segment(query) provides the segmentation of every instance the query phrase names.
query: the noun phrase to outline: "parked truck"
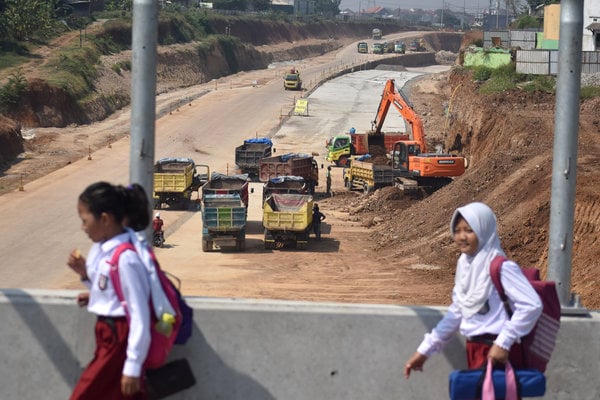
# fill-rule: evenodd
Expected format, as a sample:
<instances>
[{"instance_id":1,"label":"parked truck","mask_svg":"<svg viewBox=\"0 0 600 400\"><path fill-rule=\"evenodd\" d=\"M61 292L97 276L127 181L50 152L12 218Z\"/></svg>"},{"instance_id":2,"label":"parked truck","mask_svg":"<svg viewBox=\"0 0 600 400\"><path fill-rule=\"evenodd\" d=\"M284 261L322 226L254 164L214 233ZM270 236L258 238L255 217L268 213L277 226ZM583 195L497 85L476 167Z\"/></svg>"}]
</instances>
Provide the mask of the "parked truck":
<instances>
[{"instance_id":1,"label":"parked truck","mask_svg":"<svg viewBox=\"0 0 600 400\"><path fill-rule=\"evenodd\" d=\"M154 208L161 209L165 203L170 207L179 207L185 209L188 207L193 192L197 191L209 178L210 168L206 165L196 165L191 158L172 158L168 157L159 159L155 164L153 177L154 183ZM198 172L198 168L203 168L203 173Z\"/></svg>"},{"instance_id":2,"label":"parked truck","mask_svg":"<svg viewBox=\"0 0 600 400\"><path fill-rule=\"evenodd\" d=\"M387 186L393 186L395 181L394 171L390 165L384 164L378 164L367 161L370 157L359 158L351 159L349 164L344 170L344 181L345 187L349 190L360 189L366 194L370 193L375 190Z\"/></svg>"},{"instance_id":3,"label":"parked truck","mask_svg":"<svg viewBox=\"0 0 600 400\"><path fill-rule=\"evenodd\" d=\"M305 179L303 177L295 176L281 176L272 178L263 185L263 202L268 197L274 193L281 194L309 194L309 189Z\"/></svg>"},{"instance_id":4,"label":"parked truck","mask_svg":"<svg viewBox=\"0 0 600 400\"><path fill-rule=\"evenodd\" d=\"M312 224L313 197L311 195L274 193L265 199L263 206L264 243L265 249L279 249L289 245L294 245L298 249L306 249Z\"/></svg>"},{"instance_id":5,"label":"parked truck","mask_svg":"<svg viewBox=\"0 0 600 400\"><path fill-rule=\"evenodd\" d=\"M238 170L243 174L247 174L252 179L257 179L259 170L259 161L263 158L272 156L272 141L268 138L254 138L245 140L242 145L235 148L235 162Z\"/></svg>"},{"instance_id":6,"label":"parked truck","mask_svg":"<svg viewBox=\"0 0 600 400\"><path fill-rule=\"evenodd\" d=\"M384 155L391 152L395 142L402 140L407 140L410 135L402 133L382 133L378 135L372 135L372 132L362 133L343 134L330 137L326 143L327 155L326 157L327 161L332 162L337 166L346 167L351 156L358 156L367 154L376 155Z\"/></svg>"},{"instance_id":7,"label":"parked truck","mask_svg":"<svg viewBox=\"0 0 600 400\"><path fill-rule=\"evenodd\" d=\"M357 49L358 53L368 54L368 43L363 41L364 42L359 42L357 45Z\"/></svg>"},{"instance_id":8,"label":"parked truck","mask_svg":"<svg viewBox=\"0 0 600 400\"><path fill-rule=\"evenodd\" d=\"M382 38L382 33L381 29L377 28L374 28L372 31L372 39L375 40L381 40Z\"/></svg>"},{"instance_id":9,"label":"parked truck","mask_svg":"<svg viewBox=\"0 0 600 400\"><path fill-rule=\"evenodd\" d=\"M202 250L206 252L225 247L232 247L239 251L245 250L245 239L247 215L247 210L246 206L238 194L205 194L202 199L202 209L201 207L203 228L202 235Z\"/></svg>"},{"instance_id":10,"label":"parked truck","mask_svg":"<svg viewBox=\"0 0 600 400\"><path fill-rule=\"evenodd\" d=\"M314 194L316 185L318 187L318 175L319 177L318 165L314 157L306 154L294 153L290 153L282 155L264 158L259 161L259 181L267 183L270 179L282 176L299 176L305 179L310 194Z\"/></svg>"},{"instance_id":11,"label":"parked truck","mask_svg":"<svg viewBox=\"0 0 600 400\"><path fill-rule=\"evenodd\" d=\"M226 194L230 195L234 194L238 195L244 204L245 207L248 207L249 197L249 178L247 174L227 175L219 173L213 173L210 180L202 186L202 195L203 199L207 195Z\"/></svg>"},{"instance_id":12,"label":"parked truck","mask_svg":"<svg viewBox=\"0 0 600 400\"><path fill-rule=\"evenodd\" d=\"M297 69L293 68L284 76L284 89L287 90L301 90L302 88L302 82L299 71Z\"/></svg>"}]
</instances>

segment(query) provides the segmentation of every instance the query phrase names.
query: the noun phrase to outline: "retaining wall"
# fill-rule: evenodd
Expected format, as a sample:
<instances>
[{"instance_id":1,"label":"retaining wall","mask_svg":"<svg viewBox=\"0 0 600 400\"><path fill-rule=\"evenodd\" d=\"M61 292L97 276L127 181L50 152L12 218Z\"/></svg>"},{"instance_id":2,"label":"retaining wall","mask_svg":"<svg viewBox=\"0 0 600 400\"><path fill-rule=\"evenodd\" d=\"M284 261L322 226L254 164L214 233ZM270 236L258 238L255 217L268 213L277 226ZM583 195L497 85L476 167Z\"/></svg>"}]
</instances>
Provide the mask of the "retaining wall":
<instances>
[{"instance_id":1,"label":"retaining wall","mask_svg":"<svg viewBox=\"0 0 600 400\"><path fill-rule=\"evenodd\" d=\"M465 368L464 343L460 337L453 339L444 353L430 358L423 373L414 373L408 382L403 376L403 365L428 330L439 320L445 311L443 307L335 304L203 298L187 298L196 313L193 336L189 343L174 350L172 359L186 357L191 363L197 382L195 386L171 398L178 399L264 400L269 399L300 400L332 400L447 399L448 374L453 370ZM74 304L77 291L54 291L5 289L0 292L0 396L3 400L22 399L66 399L85 364L92 358L94 317ZM596 399L600 390L600 313L594 312L588 317L564 317L557 346L547 374L548 384L546 399Z\"/></svg>"}]
</instances>

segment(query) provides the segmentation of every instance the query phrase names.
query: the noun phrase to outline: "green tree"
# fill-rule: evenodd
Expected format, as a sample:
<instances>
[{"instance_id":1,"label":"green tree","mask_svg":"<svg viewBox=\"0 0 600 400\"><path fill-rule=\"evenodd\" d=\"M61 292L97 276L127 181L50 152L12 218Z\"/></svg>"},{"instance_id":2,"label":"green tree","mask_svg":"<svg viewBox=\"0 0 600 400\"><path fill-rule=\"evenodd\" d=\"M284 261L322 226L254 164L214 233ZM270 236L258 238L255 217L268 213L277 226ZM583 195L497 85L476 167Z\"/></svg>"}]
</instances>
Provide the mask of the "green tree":
<instances>
[{"instance_id":1,"label":"green tree","mask_svg":"<svg viewBox=\"0 0 600 400\"><path fill-rule=\"evenodd\" d=\"M315 11L317 14L332 15L330 16L336 15L340 13L339 7L342 0L315 0Z\"/></svg>"},{"instance_id":2,"label":"green tree","mask_svg":"<svg viewBox=\"0 0 600 400\"><path fill-rule=\"evenodd\" d=\"M537 28L541 28L542 22L538 19L530 15L522 15L514 22L513 22L512 26L517 29Z\"/></svg>"},{"instance_id":3,"label":"green tree","mask_svg":"<svg viewBox=\"0 0 600 400\"><path fill-rule=\"evenodd\" d=\"M4 6L5 8L2 14L0 25L4 28L3 30L7 38L19 41L25 40L35 35L44 36L44 33L50 30L54 9L53 11L51 3L43 0L4 0Z\"/></svg>"}]
</instances>

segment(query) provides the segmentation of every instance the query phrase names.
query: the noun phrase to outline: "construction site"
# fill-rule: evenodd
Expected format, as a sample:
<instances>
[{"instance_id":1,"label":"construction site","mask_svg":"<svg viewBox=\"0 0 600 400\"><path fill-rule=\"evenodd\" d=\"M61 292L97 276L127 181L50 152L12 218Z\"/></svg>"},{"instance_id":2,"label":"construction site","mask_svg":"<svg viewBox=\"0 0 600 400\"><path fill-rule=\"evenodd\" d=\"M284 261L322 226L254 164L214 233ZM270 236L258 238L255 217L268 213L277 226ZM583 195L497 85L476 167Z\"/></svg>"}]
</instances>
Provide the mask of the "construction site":
<instances>
[{"instance_id":1,"label":"construction site","mask_svg":"<svg viewBox=\"0 0 600 400\"><path fill-rule=\"evenodd\" d=\"M158 83L155 159L170 157L193 159L195 163L227 176L241 173L235 161L235 149L248 139L266 137L272 141L272 157L303 153L314 160L311 202L318 203L325 216L322 241L315 242L309 231L305 246L267 246L263 216L263 191L268 178L249 181L244 226L244 245L218 246L203 243L203 199L198 185L183 206L160 205L165 224L165 244L155 250L163 268L181 278L183 295L196 299L204 317L211 321L211 310L222 308L220 300L239 299L242 309L254 301L281 301L338 304L350 314L343 304L353 303L364 318L376 304L394 316L395 306L443 308L449 304L458 253L449 234L449 220L455 208L471 201L484 201L496 212L502 244L508 256L524 266L539 267L544 275L547 270L553 131L556 98L553 93L518 91L482 95L469 71L456 64L461 48L477 38L477 34L400 32L388 35L390 40L423 38L429 51L386 56L357 53L357 41L372 41L367 31L363 37L337 37L323 55L314 50L325 41L313 37L291 43L282 41L260 46L260 51L280 54L281 59L262 69L251 69L193 85L176 83L190 81L184 66L177 70L178 61L160 64L172 79ZM3 118L1 137L5 169L0 179L2 203L6 288L77 291L81 285L64 264L73 247L86 251L90 244L81 230L75 207L78 192L98 179L126 184L129 159L129 108L125 107L90 124L77 124L62 110L59 116L24 110L21 120ZM588 310L600 309L597 234L600 221L599 196L600 119L596 112L600 104L596 97L581 102L571 286ZM457 169L438 170L434 180L397 172L387 184L375 180L375 174L352 173L356 146L349 162L329 158L326 145L333 136L347 136L352 142L352 127L356 138L390 134L401 135L384 147L391 160L386 166L402 171L402 164L422 162L423 153ZM282 86L283 75L292 67L302 72L302 91L287 91ZM107 73L97 88L127 87L127 74L117 79ZM258 385L250 398L309 398L302 394L278 397ZM308 113L296 116L293 109L300 97L308 100ZM423 332L416 326L412 343L395 351L408 354ZM325 193L326 167L332 166L332 196ZM456 366L456 353L439 362ZM437 311L423 320L427 326L438 316ZM420 399L445 392L437 387ZM354 394L326 398L371 398ZM410 115L395 106L394 101L408 107ZM200 304L203 299L215 299L208 308ZM299 54L296 60L281 55L285 52ZM392 374L387 378L399 380L400 368ZM36 77L35 65L24 69ZM338 372L334 367L327 372L333 378ZM415 399L420 391L410 386ZM38 212L41 198L44 212ZM345 377L342 386L351 387ZM220 390L203 388L213 394Z\"/></svg>"}]
</instances>

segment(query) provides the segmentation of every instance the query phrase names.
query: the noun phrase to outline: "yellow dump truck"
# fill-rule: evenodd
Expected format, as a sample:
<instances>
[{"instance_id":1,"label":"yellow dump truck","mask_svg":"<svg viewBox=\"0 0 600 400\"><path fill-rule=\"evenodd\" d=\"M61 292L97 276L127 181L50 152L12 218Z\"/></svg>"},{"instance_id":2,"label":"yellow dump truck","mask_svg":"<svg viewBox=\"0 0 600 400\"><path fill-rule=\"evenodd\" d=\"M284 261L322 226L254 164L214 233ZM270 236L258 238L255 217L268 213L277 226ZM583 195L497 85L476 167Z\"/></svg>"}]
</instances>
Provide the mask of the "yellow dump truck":
<instances>
[{"instance_id":1,"label":"yellow dump truck","mask_svg":"<svg viewBox=\"0 0 600 400\"><path fill-rule=\"evenodd\" d=\"M284 89L287 90L301 90L302 88L302 82L299 71L297 69L293 68L287 73L286 73L283 79L284 81Z\"/></svg>"},{"instance_id":2,"label":"yellow dump truck","mask_svg":"<svg viewBox=\"0 0 600 400\"><path fill-rule=\"evenodd\" d=\"M312 224L313 197L311 195L291 194L283 194L273 193L264 200L263 207L264 243L265 249L279 249L289 245L294 245L299 249L306 249Z\"/></svg>"},{"instance_id":3,"label":"yellow dump truck","mask_svg":"<svg viewBox=\"0 0 600 400\"><path fill-rule=\"evenodd\" d=\"M348 190L358 189L367 194L376 189L387 186L392 186L394 183L394 172L391 166L387 165L380 165L358 159L350 159L349 165L344 168L344 181L345 185Z\"/></svg>"},{"instance_id":4,"label":"yellow dump truck","mask_svg":"<svg viewBox=\"0 0 600 400\"><path fill-rule=\"evenodd\" d=\"M206 165L196 165L191 158L168 158L159 159L154 166L154 208L161 209L165 203L170 207L177 207L185 209L189 206L192 193L197 190L208 180L209 174L209 167ZM197 172L200 167L205 168L206 172L202 174Z\"/></svg>"}]
</instances>

